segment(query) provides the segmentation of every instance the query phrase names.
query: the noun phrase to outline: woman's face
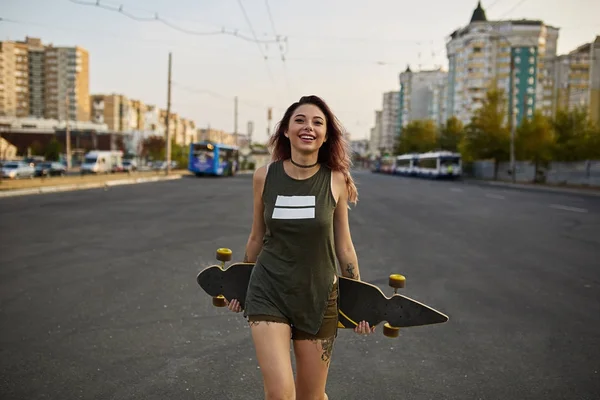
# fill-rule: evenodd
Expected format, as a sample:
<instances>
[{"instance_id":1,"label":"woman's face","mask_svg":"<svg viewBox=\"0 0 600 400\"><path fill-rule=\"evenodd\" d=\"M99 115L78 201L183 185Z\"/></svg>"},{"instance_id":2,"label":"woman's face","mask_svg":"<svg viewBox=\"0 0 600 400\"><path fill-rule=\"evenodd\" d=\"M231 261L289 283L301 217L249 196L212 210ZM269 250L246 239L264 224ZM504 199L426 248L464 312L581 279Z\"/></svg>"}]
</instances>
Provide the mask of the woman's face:
<instances>
[{"instance_id":1,"label":"woman's face","mask_svg":"<svg viewBox=\"0 0 600 400\"><path fill-rule=\"evenodd\" d=\"M289 139L292 147L298 151L304 153L311 153L318 150L327 139L326 124L325 116L318 106L310 104L299 105L292 114L287 130L285 134Z\"/></svg>"}]
</instances>

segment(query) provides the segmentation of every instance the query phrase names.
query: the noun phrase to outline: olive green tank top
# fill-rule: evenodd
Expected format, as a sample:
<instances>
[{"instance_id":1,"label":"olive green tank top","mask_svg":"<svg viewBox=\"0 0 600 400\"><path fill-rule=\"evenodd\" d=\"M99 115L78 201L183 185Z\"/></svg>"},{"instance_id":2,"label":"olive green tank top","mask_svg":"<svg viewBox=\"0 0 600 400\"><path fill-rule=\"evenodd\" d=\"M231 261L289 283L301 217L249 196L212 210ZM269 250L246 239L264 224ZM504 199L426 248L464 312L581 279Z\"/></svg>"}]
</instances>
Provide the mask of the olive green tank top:
<instances>
[{"instance_id":1,"label":"olive green tank top","mask_svg":"<svg viewBox=\"0 0 600 400\"><path fill-rule=\"evenodd\" d=\"M318 171L308 179L298 180L291 177L285 172L282 160L271 164L268 168L262 196L266 229L263 241L263 246L253 270L246 300L245 315L283 315L298 329L315 335L320 327L334 281L336 272L333 219L336 203L331 190L332 173L330 169L322 165Z\"/></svg>"}]
</instances>

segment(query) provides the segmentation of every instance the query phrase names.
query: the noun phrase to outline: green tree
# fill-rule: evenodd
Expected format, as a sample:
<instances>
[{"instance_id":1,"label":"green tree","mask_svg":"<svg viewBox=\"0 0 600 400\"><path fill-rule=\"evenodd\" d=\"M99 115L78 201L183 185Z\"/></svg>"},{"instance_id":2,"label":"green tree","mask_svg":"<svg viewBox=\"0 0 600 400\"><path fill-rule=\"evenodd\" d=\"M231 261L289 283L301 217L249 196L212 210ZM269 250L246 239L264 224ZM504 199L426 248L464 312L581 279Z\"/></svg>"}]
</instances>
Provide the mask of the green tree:
<instances>
[{"instance_id":1,"label":"green tree","mask_svg":"<svg viewBox=\"0 0 600 400\"><path fill-rule=\"evenodd\" d=\"M61 143L55 138L53 138L44 149L44 156L46 160L51 161L58 161L63 151L63 147Z\"/></svg>"},{"instance_id":2,"label":"green tree","mask_svg":"<svg viewBox=\"0 0 600 400\"><path fill-rule=\"evenodd\" d=\"M185 146L177 145L173 139L171 147L171 160L177 163L177 168L186 168L188 164L189 152L189 147Z\"/></svg>"},{"instance_id":3,"label":"green tree","mask_svg":"<svg viewBox=\"0 0 600 400\"><path fill-rule=\"evenodd\" d=\"M403 128L396 147L395 150L395 154L401 154L417 152L420 153L431 151L435 149L438 142L437 129L434 122L429 120L416 120L409 123Z\"/></svg>"},{"instance_id":4,"label":"green tree","mask_svg":"<svg viewBox=\"0 0 600 400\"><path fill-rule=\"evenodd\" d=\"M478 159L490 159L494 160L494 179L497 179L499 162L508 160L509 156L510 138L510 133L508 128L505 123L506 115L504 110L505 104L503 92L496 89L490 89L487 93L481 107L474 112L470 121L465 130L464 140L459 147L463 156L466 161L470 161Z\"/></svg>"},{"instance_id":5,"label":"green tree","mask_svg":"<svg viewBox=\"0 0 600 400\"><path fill-rule=\"evenodd\" d=\"M522 123L517 130L517 135L515 139L515 148L518 159L532 161L535 168L534 180L538 180L538 170L540 166L546 166L553 158L554 144L555 140L553 127L550 120L537 111L531 119L524 119Z\"/></svg>"},{"instance_id":6,"label":"green tree","mask_svg":"<svg viewBox=\"0 0 600 400\"><path fill-rule=\"evenodd\" d=\"M587 113L585 109L576 109L571 111L558 110L552 124L554 128L556 139L556 144L554 154L554 159L565 162L584 160L593 152L588 147L590 140L593 141L594 136L594 127L590 122Z\"/></svg>"},{"instance_id":7,"label":"green tree","mask_svg":"<svg viewBox=\"0 0 600 400\"><path fill-rule=\"evenodd\" d=\"M591 160L600 160L600 125L595 125L590 129L587 140L588 144L587 149L587 158Z\"/></svg>"},{"instance_id":8,"label":"green tree","mask_svg":"<svg viewBox=\"0 0 600 400\"><path fill-rule=\"evenodd\" d=\"M459 151L459 145L464 137L464 127L462 123L459 119L453 116L447 120L445 125L441 129L439 139L439 149L455 152Z\"/></svg>"}]
</instances>

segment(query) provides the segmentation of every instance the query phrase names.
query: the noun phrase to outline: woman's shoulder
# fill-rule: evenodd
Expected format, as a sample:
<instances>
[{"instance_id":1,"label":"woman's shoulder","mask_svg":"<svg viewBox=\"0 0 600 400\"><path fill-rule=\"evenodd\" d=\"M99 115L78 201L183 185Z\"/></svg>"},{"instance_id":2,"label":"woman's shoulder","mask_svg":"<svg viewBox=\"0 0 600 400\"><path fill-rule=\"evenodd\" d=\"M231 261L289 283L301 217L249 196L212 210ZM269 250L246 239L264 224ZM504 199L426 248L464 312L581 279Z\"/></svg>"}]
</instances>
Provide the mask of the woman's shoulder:
<instances>
[{"instance_id":1,"label":"woman's shoulder","mask_svg":"<svg viewBox=\"0 0 600 400\"><path fill-rule=\"evenodd\" d=\"M334 170L332 170L331 173L332 177L332 181L334 185L340 185L345 186L346 180L344 175L343 172Z\"/></svg>"},{"instance_id":2,"label":"woman's shoulder","mask_svg":"<svg viewBox=\"0 0 600 400\"><path fill-rule=\"evenodd\" d=\"M269 167L269 163L258 168L254 171L253 177L253 181L256 183L264 183L267 173Z\"/></svg>"}]
</instances>

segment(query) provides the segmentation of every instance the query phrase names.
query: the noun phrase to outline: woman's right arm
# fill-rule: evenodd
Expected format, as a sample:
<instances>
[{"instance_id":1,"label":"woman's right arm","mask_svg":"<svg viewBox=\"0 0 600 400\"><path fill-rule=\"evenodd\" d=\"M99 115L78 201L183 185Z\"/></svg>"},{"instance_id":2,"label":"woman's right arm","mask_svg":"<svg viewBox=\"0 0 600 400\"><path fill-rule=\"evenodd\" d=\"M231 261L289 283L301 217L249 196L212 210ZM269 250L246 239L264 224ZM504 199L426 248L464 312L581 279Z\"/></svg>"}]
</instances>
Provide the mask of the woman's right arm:
<instances>
[{"instance_id":1,"label":"woman's right arm","mask_svg":"<svg viewBox=\"0 0 600 400\"><path fill-rule=\"evenodd\" d=\"M255 262L262 248L264 235L266 229L263 216L264 208L262 196L267 170L267 166L263 166L256 170L253 176L253 221L251 230L246 247L244 262Z\"/></svg>"}]
</instances>

